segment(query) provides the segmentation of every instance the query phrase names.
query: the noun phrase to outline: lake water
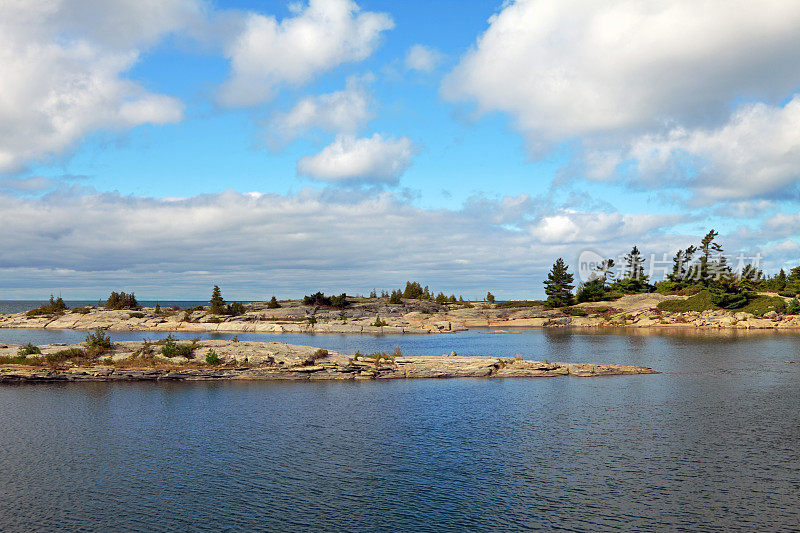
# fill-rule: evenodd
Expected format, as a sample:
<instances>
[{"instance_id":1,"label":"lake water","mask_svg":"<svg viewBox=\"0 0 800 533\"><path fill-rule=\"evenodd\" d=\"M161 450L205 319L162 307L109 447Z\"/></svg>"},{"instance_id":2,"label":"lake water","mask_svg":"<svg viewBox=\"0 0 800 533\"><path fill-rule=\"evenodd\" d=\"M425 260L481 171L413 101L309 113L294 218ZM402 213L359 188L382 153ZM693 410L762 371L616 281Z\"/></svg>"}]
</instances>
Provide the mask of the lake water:
<instances>
[{"instance_id":1,"label":"lake water","mask_svg":"<svg viewBox=\"0 0 800 533\"><path fill-rule=\"evenodd\" d=\"M194 530L503 531L539 528L576 531L623 530L745 531L798 530L800 515L800 365L785 362L800 360L800 336L774 333L729 336L588 334L557 330L524 330L512 335L494 335L478 330L451 335L375 337L361 336L239 335L239 339L278 340L322 346L343 351L391 349L398 344L405 354L515 355L554 361L616 362L652 366L662 374L601 378L404 380L384 382L274 383L53 384L0 387L0 530L123 530L178 531ZM0 330L0 342L15 342L20 334L36 342L81 340L84 333ZM141 335L111 333L116 341Z\"/></svg>"}]
</instances>

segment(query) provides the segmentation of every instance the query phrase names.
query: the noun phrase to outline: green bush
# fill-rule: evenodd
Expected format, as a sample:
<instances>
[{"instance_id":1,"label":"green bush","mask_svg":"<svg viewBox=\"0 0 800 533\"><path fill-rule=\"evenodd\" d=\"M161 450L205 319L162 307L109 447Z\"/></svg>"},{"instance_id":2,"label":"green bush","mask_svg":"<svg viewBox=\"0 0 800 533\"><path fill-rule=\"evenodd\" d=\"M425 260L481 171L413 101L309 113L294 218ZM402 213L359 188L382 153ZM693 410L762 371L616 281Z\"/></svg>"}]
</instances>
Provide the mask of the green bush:
<instances>
[{"instance_id":1,"label":"green bush","mask_svg":"<svg viewBox=\"0 0 800 533\"><path fill-rule=\"evenodd\" d=\"M315 316L312 315L308 317L307 318L310 325L313 325L317 323L317 320Z\"/></svg>"},{"instance_id":2,"label":"green bush","mask_svg":"<svg viewBox=\"0 0 800 533\"><path fill-rule=\"evenodd\" d=\"M245 314L245 306L240 302L234 302L227 306L225 310L225 314L232 316L239 316Z\"/></svg>"},{"instance_id":3,"label":"green bush","mask_svg":"<svg viewBox=\"0 0 800 533\"><path fill-rule=\"evenodd\" d=\"M267 308L270 309L276 309L281 307L281 306L278 302L275 296L272 296L272 297L267 304Z\"/></svg>"},{"instance_id":4,"label":"green bush","mask_svg":"<svg viewBox=\"0 0 800 533\"><path fill-rule=\"evenodd\" d=\"M161 354L166 357L170 358L175 357L182 356L188 359L194 359L194 350L199 347L198 343L199 339L193 339L190 344L180 344L169 334L166 339L164 339L161 349Z\"/></svg>"},{"instance_id":5,"label":"green bush","mask_svg":"<svg viewBox=\"0 0 800 533\"><path fill-rule=\"evenodd\" d=\"M56 363L70 360L74 361L84 359L87 355L85 351L79 348L70 348L58 351L52 354L48 354L43 357L49 363Z\"/></svg>"},{"instance_id":6,"label":"green bush","mask_svg":"<svg viewBox=\"0 0 800 533\"><path fill-rule=\"evenodd\" d=\"M565 307L561 308L561 312L567 315L574 316L587 316L588 312L584 309L577 307Z\"/></svg>"},{"instance_id":7,"label":"green bush","mask_svg":"<svg viewBox=\"0 0 800 533\"><path fill-rule=\"evenodd\" d=\"M27 311L25 316L31 317L54 314L62 314L68 308L61 297L55 298L51 293L49 303L43 305L38 308Z\"/></svg>"},{"instance_id":8,"label":"green bush","mask_svg":"<svg viewBox=\"0 0 800 533\"><path fill-rule=\"evenodd\" d=\"M113 291L105 303L105 308L111 310L133 309L135 310L140 308L133 292L127 295L124 291L119 293Z\"/></svg>"},{"instance_id":9,"label":"green bush","mask_svg":"<svg viewBox=\"0 0 800 533\"><path fill-rule=\"evenodd\" d=\"M220 364L221 360L214 350L212 348L207 354L205 360L206 364L211 365L216 365Z\"/></svg>"},{"instance_id":10,"label":"green bush","mask_svg":"<svg viewBox=\"0 0 800 533\"><path fill-rule=\"evenodd\" d=\"M800 314L800 301L795 297L786 304L786 314L791 315L795 315Z\"/></svg>"},{"instance_id":11,"label":"green bush","mask_svg":"<svg viewBox=\"0 0 800 533\"><path fill-rule=\"evenodd\" d=\"M741 312L749 313L757 317L759 317L770 311L774 311L782 314L786 312L786 304L783 298L776 296L757 296L740 309Z\"/></svg>"},{"instance_id":12,"label":"green bush","mask_svg":"<svg viewBox=\"0 0 800 533\"><path fill-rule=\"evenodd\" d=\"M76 308L72 308L71 313L85 315L90 313L90 308L88 307L80 307Z\"/></svg>"},{"instance_id":13,"label":"green bush","mask_svg":"<svg viewBox=\"0 0 800 533\"><path fill-rule=\"evenodd\" d=\"M31 365L39 365L43 362L40 359L27 357L26 355L18 355L14 356L0 356L0 364L8 364Z\"/></svg>"},{"instance_id":14,"label":"green bush","mask_svg":"<svg viewBox=\"0 0 800 533\"><path fill-rule=\"evenodd\" d=\"M372 326L378 327L382 327L387 325L387 322L381 319L379 314L377 315L374 323L372 323Z\"/></svg>"},{"instance_id":15,"label":"green bush","mask_svg":"<svg viewBox=\"0 0 800 533\"><path fill-rule=\"evenodd\" d=\"M660 294L669 295L676 294L685 287L683 283L671 281L663 281L656 284L655 288L655 292Z\"/></svg>"},{"instance_id":16,"label":"green bush","mask_svg":"<svg viewBox=\"0 0 800 533\"><path fill-rule=\"evenodd\" d=\"M112 347L112 342L110 337L105 334L105 329L98 327L92 333L88 333L85 340L87 355L92 356L97 356L103 353Z\"/></svg>"},{"instance_id":17,"label":"green bush","mask_svg":"<svg viewBox=\"0 0 800 533\"><path fill-rule=\"evenodd\" d=\"M142 312L132 312L128 314L130 318L136 318L140 319L145 317L145 314Z\"/></svg>"},{"instance_id":18,"label":"green bush","mask_svg":"<svg viewBox=\"0 0 800 533\"><path fill-rule=\"evenodd\" d=\"M541 307L545 305L545 303L541 301L512 301L508 302L502 302L496 304L496 308L516 308L537 307Z\"/></svg>"},{"instance_id":19,"label":"green bush","mask_svg":"<svg viewBox=\"0 0 800 533\"><path fill-rule=\"evenodd\" d=\"M208 323L212 323L217 324L221 322L221 320L216 316L211 316L205 321Z\"/></svg>"},{"instance_id":20,"label":"green bush","mask_svg":"<svg viewBox=\"0 0 800 533\"><path fill-rule=\"evenodd\" d=\"M398 290L396 291L392 291L392 292L389 299L389 303L392 304L401 304L403 303L402 298L402 293Z\"/></svg>"},{"instance_id":21,"label":"green bush","mask_svg":"<svg viewBox=\"0 0 800 533\"><path fill-rule=\"evenodd\" d=\"M659 303L657 307L662 311L671 312L688 312L693 311L702 312L702 311L719 309L719 307L712 302L709 290L704 290L684 300L667 300Z\"/></svg>"},{"instance_id":22,"label":"green bush","mask_svg":"<svg viewBox=\"0 0 800 533\"><path fill-rule=\"evenodd\" d=\"M321 348L319 348L312 354L311 359L314 361L327 357L329 354L328 350Z\"/></svg>"},{"instance_id":23,"label":"green bush","mask_svg":"<svg viewBox=\"0 0 800 533\"><path fill-rule=\"evenodd\" d=\"M606 296L605 280L600 277L594 277L579 286L576 292L576 301L580 303L585 302L592 302L605 300Z\"/></svg>"},{"instance_id":24,"label":"green bush","mask_svg":"<svg viewBox=\"0 0 800 533\"><path fill-rule=\"evenodd\" d=\"M486 299L486 301L490 303L494 303L495 301L495 297L491 292L487 292Z\"/></svg>"},{"instance_id":25,"label":"green bush","mask_svg":"<svg viewBox=\"0 0 800 533\"><path fill-rule=\"evenodd\" d=\"M19 348L18 352L18 356L26 356L30 355L41 354L41 350L36 346L30 343L27 343Z\"/></svg>"}]
</instances>

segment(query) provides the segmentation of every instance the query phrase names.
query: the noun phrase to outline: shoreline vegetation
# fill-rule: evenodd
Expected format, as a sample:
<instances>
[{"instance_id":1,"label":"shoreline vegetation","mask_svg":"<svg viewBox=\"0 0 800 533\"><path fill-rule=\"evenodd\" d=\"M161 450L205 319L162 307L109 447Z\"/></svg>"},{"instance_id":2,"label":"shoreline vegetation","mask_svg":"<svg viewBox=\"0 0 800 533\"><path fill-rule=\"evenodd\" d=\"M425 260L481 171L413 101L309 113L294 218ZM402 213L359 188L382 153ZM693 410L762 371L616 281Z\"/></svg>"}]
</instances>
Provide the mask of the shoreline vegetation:
<instances>
[{"instance_id":1,"label":"shoreline vegetation","mask_svg":"<svg viewBox=\"0 0 800 533\"><path fill-rule=\"evenodd\" d=\"M573 376L590 377L657 373L650 368L624 365L563 363L524 360L518 357L459 357L453 352L449 355L404 357L398 348L393 353L343 354L313 347L271 342L267 343L211 340L176 341L170 338L158 342L136 341L114 343L99 329L88 336L85 343L72 345L22 346L0 345L0 383L95 381L188 381L211 380L278 380L305 381L475 377L490 378Z\"/></svg>"},{"instance_id":2,"label":"shoreline vegetation","mask_svg":"<svg viewBox=\"0 0 800 533\"><path fill-rule=\"evenodd\" d=\"M565 260L558 257L544 282L546 301L498 301L489 290L481 303L434 292L417 281L407 281L404 290L373 291L367 296L311 294L296 300L279 300L274 296L258 303L226 302L218 285L213 286L208 305L184 309L140 306L133 292L113 292L97 305L69 309L61 297L52 296L46 305L21 313L0 315L0 328L18 328L125 331L158 331L251 333L413 334L450 333L481 327L675 328L800 329L800 266L766 277L755 262L741 265L735 272L729 265L715 231L711 229L699 243L678 251L672 259L671 272L661 281L651 283L643 253L635 245L623 259L624 264L618 267L612 258L590 265L591 275L576 286Z\"/></svg>"}]
</instances>

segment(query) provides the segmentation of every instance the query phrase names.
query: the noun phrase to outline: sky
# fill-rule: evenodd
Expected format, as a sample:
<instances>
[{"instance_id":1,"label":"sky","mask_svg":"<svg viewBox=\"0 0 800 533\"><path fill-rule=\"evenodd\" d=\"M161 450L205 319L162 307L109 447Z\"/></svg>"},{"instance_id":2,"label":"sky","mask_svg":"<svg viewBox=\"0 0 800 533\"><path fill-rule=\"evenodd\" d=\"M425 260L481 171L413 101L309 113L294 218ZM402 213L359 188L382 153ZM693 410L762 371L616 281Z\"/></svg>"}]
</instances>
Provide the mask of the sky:
<instances>
[{"instance_id":1,"label":"sky","mask_svg":"<svg viewBox=\"0 0 800 533\"><path fill-rule=\"evenodd\" d=\"M290 298L316 291L353 294L400 287L413 279L445 293L480 299L490 290L499 298L537 298L543 295L542 281L557 256L577 270L583 257L618 257L638 244L659 280L665 260L715 228L733 265L754 261L767 273L800 265L800 3L783 1L679 0L358 1L4 0L0 12L0 299L43 298L54 292L69 299L98 298L113 290L134 291L142 299L204 299L218 283L227 299Z\"/></svg>"}]
</instances>

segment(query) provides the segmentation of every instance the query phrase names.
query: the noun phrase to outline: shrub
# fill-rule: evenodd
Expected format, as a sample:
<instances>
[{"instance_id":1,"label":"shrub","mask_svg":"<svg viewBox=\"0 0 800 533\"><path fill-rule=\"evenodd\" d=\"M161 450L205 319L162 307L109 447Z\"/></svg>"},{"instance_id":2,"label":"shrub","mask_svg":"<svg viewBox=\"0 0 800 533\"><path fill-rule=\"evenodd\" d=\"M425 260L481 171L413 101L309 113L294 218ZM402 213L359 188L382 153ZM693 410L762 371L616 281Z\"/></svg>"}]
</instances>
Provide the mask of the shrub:
<instances>
[{"instance_id":1,"label":"shrub","mask_svg":"<svg viewBox=\"0 0 800 533\"><path fill-rule=\"evenodd\" d=\"M145 314L141 312L131 312L133 313L129 313L129 317L132 318L136 318L140 319L145 317Z\"/></svg>"},{"instance_id":2,"label":"shrub","mask_svg":"<svg viewBox=\"0 0 800 533\"><path fill-rule=\"evenodd\" d=\"M387 322L381 319L379 314L378 316L377 314L375 322L371 326L382 327L387 325Z\"/></svg>"},{"instance_id":3,"label":"shrub","mask_svg":"<svg viewBox=\"0 0 800 533\"><path fill-rule=\"evenodd\" d=\"M402 293L398 290L396 291L392 291L392 292L389 299L389 303L392 304L402 304Z\"/></svg>"},{"instance_id":4,"label":"shrub","mask_svg":"<svg viewBox=\"0 0 800 533\"><path fill-rule=\"evenodd\" d=\"M330 297L326 297L323 292L318 292L313 294L304 296L303 301L303 305L331 306L331 301Z\"/></svg>"},{"instance_id":5,"label":"shrub","mask_svg":"<svg viewBox=\"0 0 800 533\"><path fill-rule=\"evenodd\" d=\"M329 354L328 350L321 348L315 351L311 356L312 361L314 361L327 357Z\"/></svg>"},{"instance_id":6,"label":"shrub","mask_svg":"<svg viewBox=\"0 0 800 533\"><path fill-rule=\"evenodd\" d=\"M270 309L276 309L281 307L281 306L278 302L274 294L267 304L267 308Z\"/></svg>"},{"instance_id":7,"label":"shrub","mask_svg":"<svg viewBox=\"0 0 800 533\"><path fill-rule=\"evenodd\" d=\"M216 316L211 316L205 321L208 323L212 323L217 324L221 322L221 320Z\"/></svg>"},{"instance_id":8,"label":"shrub","mask_svg":"<svg viewBox=\"0 0 800 533\"><path fill-rule=\"evenodd\" d=\"M345 293L340 294L342 295L336 296L330 296L330 306L337 308L343 308L349 306L350 302L348 301Z\"/></svg>"},{"instance_id":9,"label":"shrub","mask_svg":"<svg viewBox=\"0 0 800 533\"><path fill-rule=\"evenodd\" d=\"M52 354L48 354L43 357L49 363L56 363L71 360L77 360L84 359L87 355L85 351L79 348L70 348L58 351Z\"/></svg>"},{"instance_id":10,"label":"shrub","mask_svg":"<svg viewBox=\"0 0 800 533\"><path fill-rule=\"evenodd\" d=\"M14 356L0 356L0 364L9 364L32 365L38 365L42 363L41 359L28 357L25 355L18 355Z\"/></svg>"},{"instance_id":11,"label":"shrub","mask_svg":"<svg viewBox=\"0 0 800 533\"><path fill-rule=\"evenodd\" d=\"M585 302L603 301L606 295L605 280L600 277L593 277L583 284L579 285L576 294L576 301L580 303Z\"/></svg>"},{"instance_id":12,"label":"shrub","mask_svg":"<svg viewBox=\"0 0 800 533\"><path fill-rule=\"evenodd\" d=\"M684 300L667 300L659 303L657 307L660 311L675 312L688 312L693 311L702 312L702 311L718 309L719 307L712 302L709 290L703 290Z\"/></svg>"},{"instance_id":13,"label":"shrub","mask_svg":"<svg viewBox=\"0 0 800 533\"><path fill-rule=\"evenodd\" d=\"M32 317L53 314L62 314L68 308L61 297L55 298L51 293L49 303L43 305L38 308L27 311L25 316Z\"/></svg>"},{"instance_id":14,"label":"shrub","mask_svg":"<svg viewBox=\"0 0 800 533\"><path fill-rule=\"evenodd\" d=\"M347 321L347 314L345 311L341 311L339 315L340 320L341 320L346 323Z\"/></svg>"},{"instance_id":15,"label":"shrub","mask_svg":"<svg viewBox=\"0 0 800 533\"><path fill-rule=\"evenodd\" d=\"M36 346L30 343L27 343L19 348L18 355L23 357L36 354L41 354L41 350Z\"/></svg>"},{"instance_id":16,"label":"shrub","mask_svg":"<svg viewBox=\"0 0 800 533\"><path fill-rule=\"evenodd\" d=\"M76 308L72 308L71 313L80 314L85 315L90 313L90 308L88 307L80 307Z\"/></svg>"},{"instance_id":17,"label":"shrub","mask_svg":"<svg viewBox=\"0 0 800 533\"><path fill-rule=\"evenodd\" d=\"M199 339L193 339L190 344L179 344L170 333L164 341L160 351L162 355L169 358L181 356L185 357L188 359L194 359L194 350L199 347L198 343Z\"/></svg>"},{"instance_id":18,"label":"shrub","mask_svg":"<svg viewBox=\"0 0 800 533\"><path fill-rule=\"evenodd\" d=\"M774 311L778 313L785 313L786 309L785 301L780 296L757 296L740 309L743 312L750 313L757 317L759 317L770 311Z\"/></svg>"},{"instance_id":19,"label":"shrub","mask_svg":"<svg viewBox=\"0 0 800 533\"><path fill-rule=\"evenodd\" d=\"M317 323L317 320L315 316L312 315L308 317L308 321L310 325L313 325Z\"/></svg>"},{"instance_id":20,"label":"shrub","mask_svg":"<svg viewBox=\"0 0 800 533\"><path fill-rule=\"evenodd\" d=\"M239 316L245 314L245 309L244 305L240 302L234 302L227 306L225 310L225 314L232 316Z\"/></svg>"},{"instance_id":21,"label":"shrub","mask_svg":"<svg viewBox=\"0 0 800 533\"><path fill-rule=\"evenodd\" d=\"M211 349L207 354L205 360L206 364L211 365L216 365L220 364L221 361L219 357L213 349Z\"/></svg>"},{"instance_id":22,"label":"shrub","mask_svg":"<svg viewBox=\"0 0 800 533\"><path fill-rule=\"evenodd\" d=\"M710 298L712 303L724 309L737 309L746 305L750 296L747 291L729 284L724 284L710 289Z\"/></svg>"},{"instance_id":23,"label":"shrub","mask_svg":"<svg viewBox=\"0 0 800 533\"><path fill-rule=\"evenodd\" d=\"M572 316L587 316L588 312L584 309L577 307L565 307L560 309L564 314Z\"/></svg>"},{"instance_id":24,"label":"shrub","mask_svg":"<svg viewBox=\"0 0 800 533\"><path fill-rule=\"evenodd\" d=\"M495 301L495 297L491 292L487 292L486 299L486 301L490 303L494 303Z\"/></svg>"},{"instance_id":25,"label":"shrub","mask_svg":"<svg viewBox=\"0 0 800 533\"><path fill-rule=\"evenodd\" d=\"M655 292L661 294L668 295L675 294L684 288L684 284L679 282L669 281L663 281L656 284L655 288Z\"/></svg>"},{"instance_id":26,"label":"shrub","mask_svg":"<svg viewBox=\"0 0 800 533\"><path fill-rule=\"evenodd\" d=\"M103 353L112 347L112 342L109 336L106 335L103 328L98 327L91 333L87 334L85 341L87 349L87 355L93 356L97 356Z\"/></svg>"},{"instance_id":27,"label":"shrub","mask_svg":"<svg viewBox=\"0 0 800 533\"><path fill-rule=\"evenodd\" d=\"M190 323L192 322L192 318L191 317L192 311L190 310L186 310L181 320L184 322L188 322Z\"/></svg>"},{"instance_id":28,"label":"shrub","mask_svg":"<svg viewBox=\"0 0 800 533\"><path fill-rule=\"evenodd\" d=\"M786 306L786 314L791 315L795 315L800 314L800 302L796 297L790 300Z\"/></svg>"},{"instance_id":29,"label":"shrub","mask_svg":"<svg viewBox=\"0 0 800 533\"><path fill-rule=\"evenodd\" d=\"M133 292L127 295L124 291L119 293L112 291L105 303L105 308L111 310L134 309L139 309L140 307Z\"/></svg>"},{"instance_id":30,"label":"shrub","mask_svg":"<svg viewBox=\"0 0 800 533\"><path fill-rule=\"evenodd\" d=\"M541 307L545 305L545 303L541 301L511 301L509 302L505 302L497 303L496 306L498 308L516 308L537 307Z\"/></svg>"}]
</instances>

